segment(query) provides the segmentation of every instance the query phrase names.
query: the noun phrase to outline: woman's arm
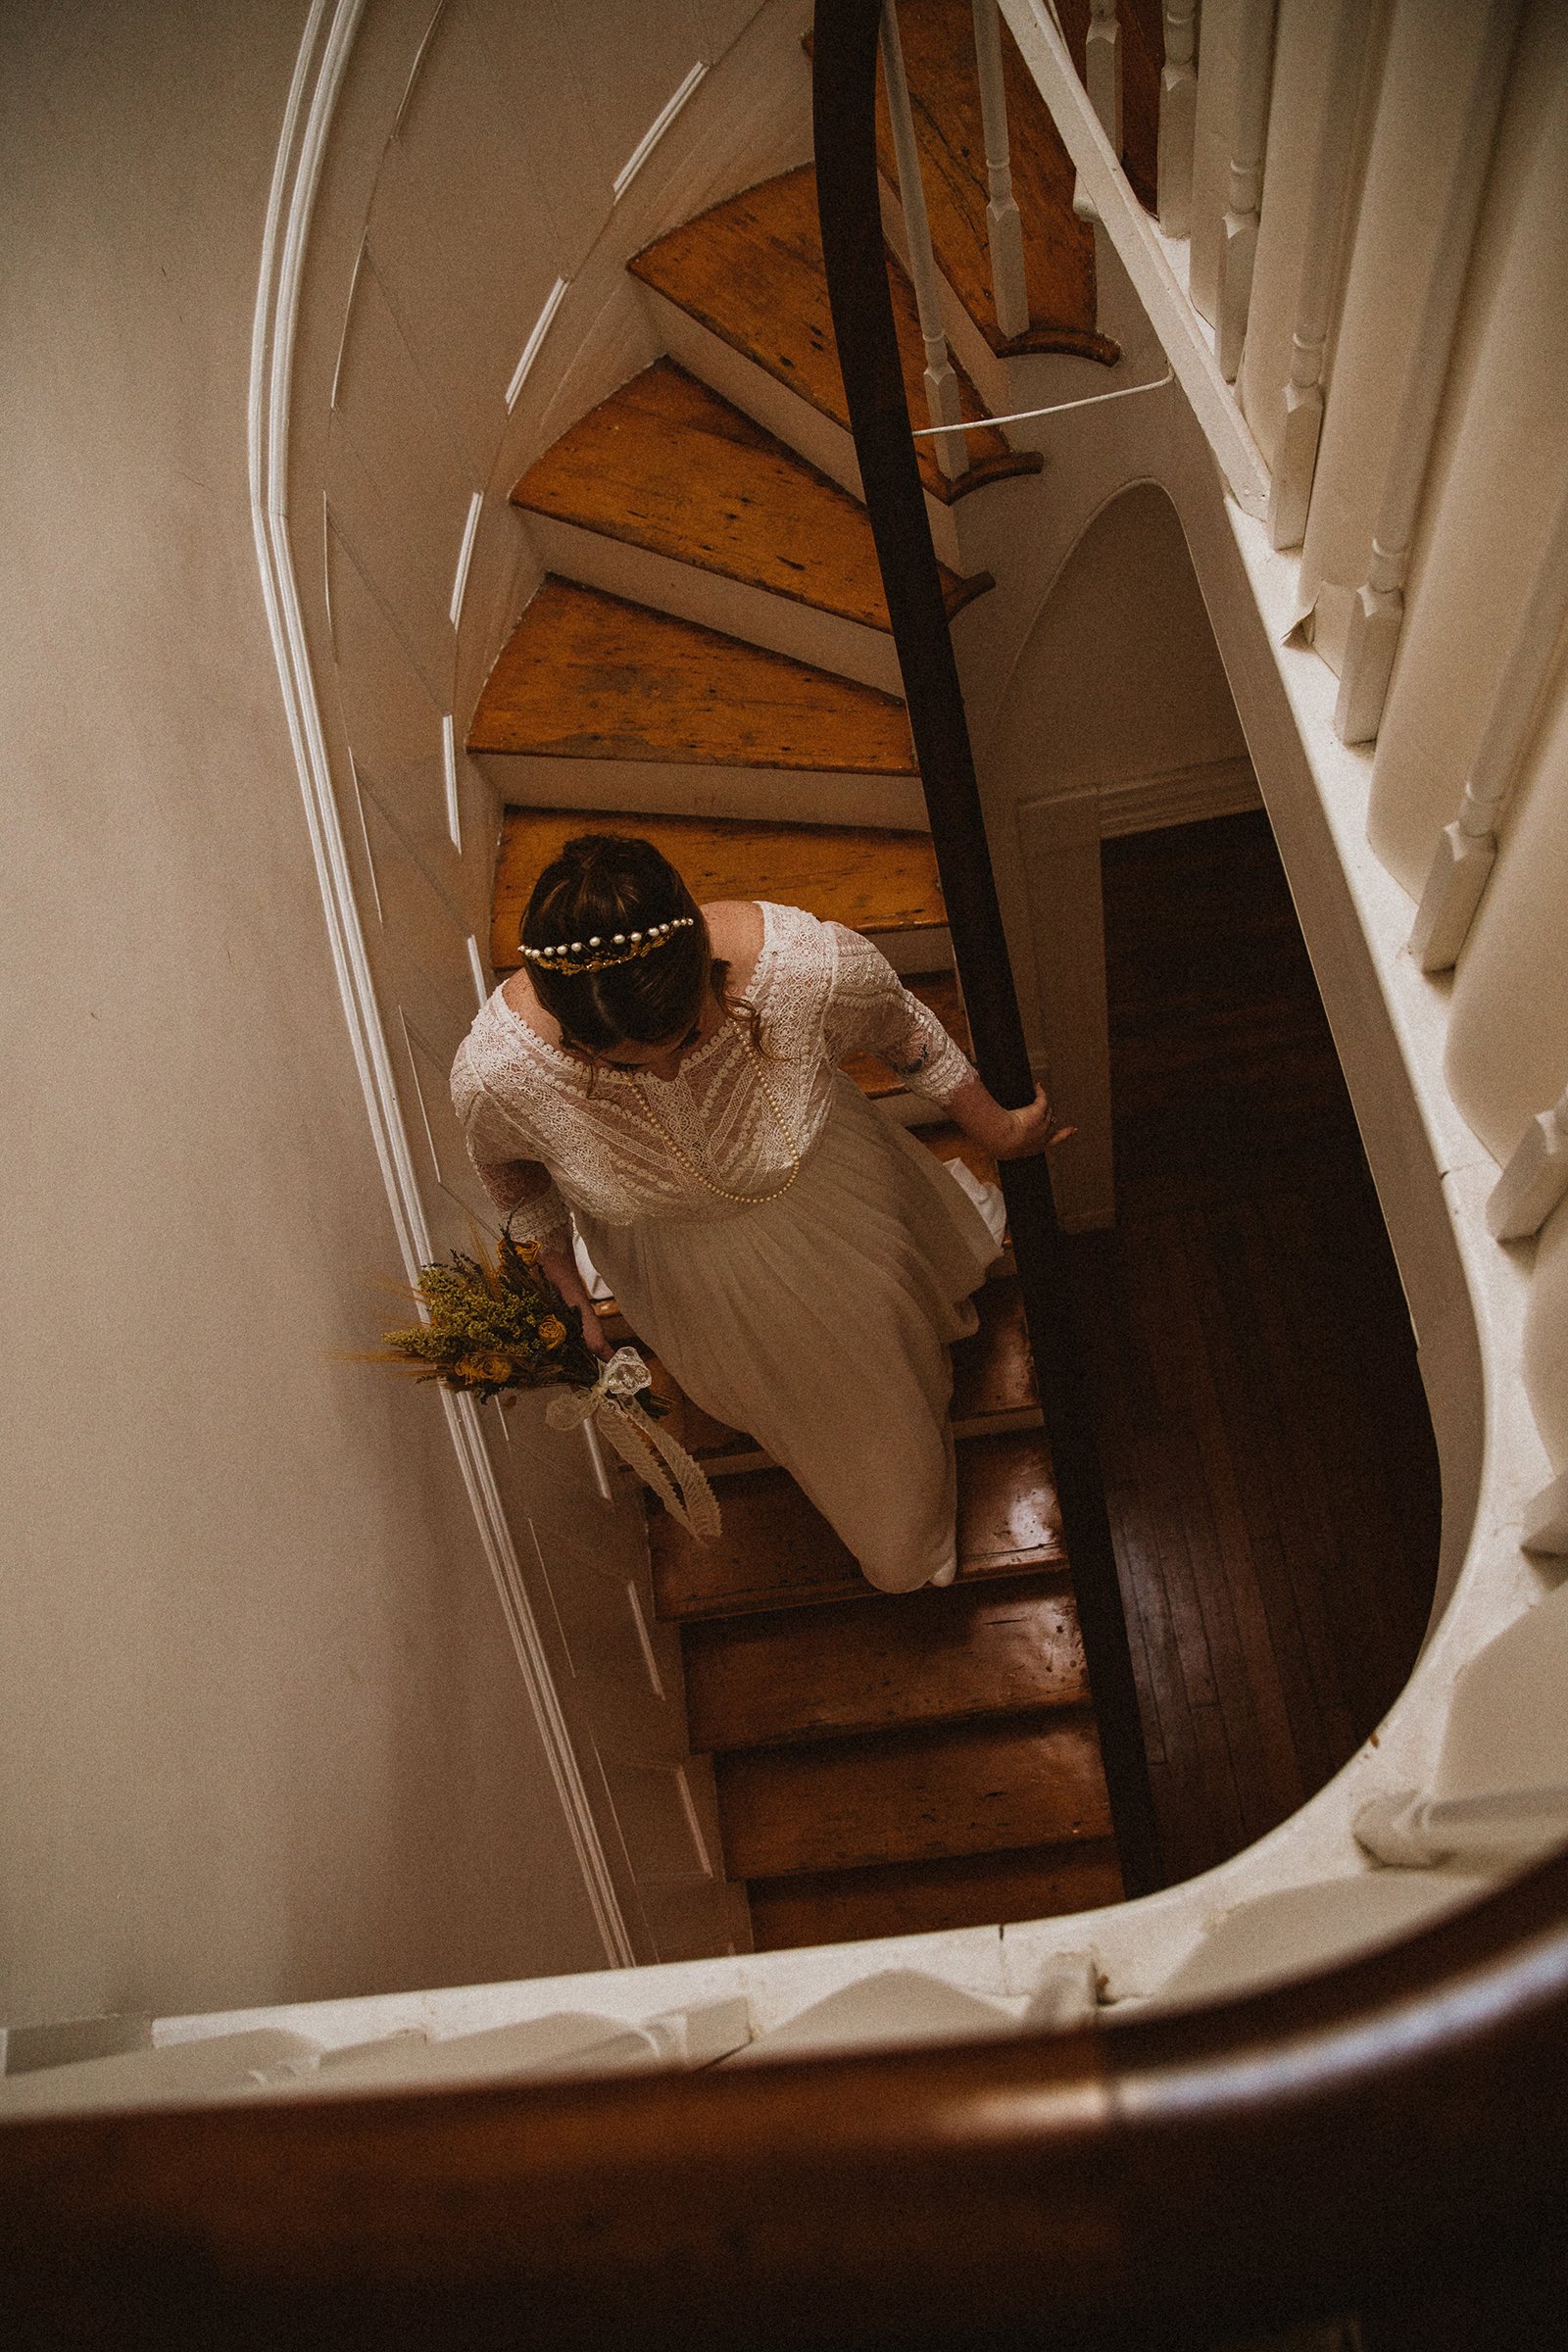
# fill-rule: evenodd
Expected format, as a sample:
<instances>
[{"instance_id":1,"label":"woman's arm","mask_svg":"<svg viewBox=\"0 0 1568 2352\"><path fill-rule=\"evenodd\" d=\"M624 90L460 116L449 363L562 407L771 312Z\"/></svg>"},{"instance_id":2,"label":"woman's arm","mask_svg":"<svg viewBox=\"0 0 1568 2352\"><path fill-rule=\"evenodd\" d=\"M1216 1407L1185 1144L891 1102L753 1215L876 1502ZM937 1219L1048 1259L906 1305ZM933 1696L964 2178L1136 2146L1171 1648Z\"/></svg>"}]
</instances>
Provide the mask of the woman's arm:
<instances>
[{"instance_id":1,"label":"woman's arm","mask_svg":"<svg viewBox=\"0 0 1568 2352\"><path fill-rule=\"evenodd\" d=\"M1032 1103L1016 1110L1006 1109L997 1102L976 1074L948 1100L947 1108L962 1130L997 1161L1033 1155L1069 1139L1077 1129L1055 1126L1045 1090L1037 1084Z\"/></svg>"}]
</instances>

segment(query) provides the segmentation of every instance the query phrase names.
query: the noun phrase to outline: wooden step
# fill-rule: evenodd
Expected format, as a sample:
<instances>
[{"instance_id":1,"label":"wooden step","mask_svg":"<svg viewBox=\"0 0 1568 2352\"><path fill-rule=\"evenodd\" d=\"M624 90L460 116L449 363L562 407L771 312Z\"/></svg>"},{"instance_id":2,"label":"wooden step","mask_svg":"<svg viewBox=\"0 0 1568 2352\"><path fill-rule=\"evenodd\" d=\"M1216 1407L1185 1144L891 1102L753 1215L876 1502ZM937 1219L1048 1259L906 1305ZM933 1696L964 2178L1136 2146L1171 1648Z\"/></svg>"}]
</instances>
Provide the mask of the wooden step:
<instances>
[{"instance_id":1,"label":"wooden step","mask_svg":"<svg viewBox=\"0 0 1568 2352\"><path fill-rule=\"evenodd\" d=\"M1124 1899L1121 1877L1112 1844L1085 1841L1081 1845L1028 1848L925 1862L879 1865L858 1870L752 1881L747 1888L756 1949L803 1948L828 1942L927 1933L1062 1916L1104 1907Z\"/></svg>"},{"instance_id":2,"label":"wooden step","mask_svg":"<svg viewBox=\"0 0 1568 2352\"><path fill-rule=\"evenodd\" d=\"M953 1122L944 1121L923 1126L918 1130L920 1142L944 1160L959 1159L983 1183L996 1184L998 1180L998 1162Z\"/></svg>"},{"instance_id":3,"label":"wooden step","mask_svg":"<svg viewBox=\"0 0 1568 2352\"><path fill-rule=\"evenodd\" d=\"M905 976L905 986L935 1014L966 1054L971 1051L971 1041L956 972L950 969L929 974ZM875 1099L905 1091L904 1082L877 1056L870 1054L858 1054L849 1056L841 1065L867 1096Z\"/></svg>"},{"instance_id":4,"label":"wooden step","mask_svg":"<svg viewBox=\"0 0 1568 2352\"><path fill-rule=\"evenodd\" d=\"M867 1607L858 1601L692 1625L683 1634L691 1744L695 1750L731 1750L1089 1701L1089 1690L1075 1607L1064 1578L1057 1576L909 1594L895 1608Z\"/></svg>"},{"instance_id":5,"label":"wooden step","mask_svg":"<svg viewBox=\"0 0 1568 2352\"><path fill-rule=\"evenodd\" d=\"M499 658L481 694L466 744L470 752L905 776L916 773L905 706L891 695L675 616L552 576L545 580Z\"/></svg>"},{"instance_id":6,"label":"wooden step","mask_svg":"<svg viewBox=\"0 0 1568 2352\"><path fill-rule=\"evenodd\" d=\"M562 436L514 486L512 501L521 507L887 632L891 626L865 508L764 429L667 359L661 359L612 394ZM994 584L988 573L966 578L941 566L944 597L950 616Z\"/></svg>"},{"instance_id":7,"label":"wooden step","mask_svg":"<svg viewBox=\"0 0 1568 2352\"><path fill-rule=\"evenodd\" d=\"M517 968L517 931L535 877L570 837L587 832L634 834L651 841L675 864L700 902L753 898L760 890L768 898L878 935L941 930L947 919L931 841L923 834L852 827L801 826L746 820L634 815L620 812L511 808L504 819L495 891L492 961L499 976Z\"/></svg>"},{"instance_id":8,"label":"wooden step","mask_svg":"<svg viewBox=\"0 0 1568 2352\"><path fill-rule=\"evenodd\" d=\"M1109 1811L1093 1716L1047 1713L718 1756L714 1767L727 1873L748 1880L1101 1838L1110 1835Z\"/></svg>"},{"instance_id":9,"label":"wooden step","mask_svg":"<svg viewBox=\"0 0 1568 2352\"><path fill-rule=\"evenodd\" d=\"M1036 1425L1040 1415L1039 1394L1019 1282L1015 1273L996 1274L974 1295L980 1328L969 1338L956 1343L953 1349L955 1383L950 1416L959 1436L976 1436L990 1431Z\"/></svg>"},{"instance_id":10,"label":"wooden step","mask_svg":"<svg viewBox=\"0 0 1568 2352\"><path fill-rule=\"evenodd\" d=\"M1109 363L1120 357L1118 346L1098 331L1093 227L1072 213L1075 170L1006 25L1002 32L1013 191L1020 212L1031 325L1011 341L1004 336L996 319L987 228L988 185L970 0L900 0L899 24L934 249L940 269L993 350L999 354L1068 353ZM899 178L884 85L879 73L877 108L878 166L883 179L896 191Z\"/></svg>"},{"instance_id":11,"label":"wooden step","mask_svg":"<svg viewBox=\"0 0 1568 2352\"><path fill-rule=\"evenodd\" d=\"M850 1599L889 1609L906 1605L910 1595L879 1593L866 1582L849 1550L783 1470L772 1468L727 1479L721 1495L722 1534L708 1544L696 1544L662 1511L655 1509L649 1523L657 1613L662 1620L680 1622ZM958 1522L959 1589L972 1580L1060 1565L1066 1559L1047 1448L1038 1429L965 1440L958 1447Z\"/></svg>"},{"instance_id":12,"label":"wooden step","mask_svg":"<svg viewBox=\"0 0 1568 2352\"><path fill-rule=\"evenodd\" d=\"M656 241L629 264L634 274L847 431L848 416L830 316L816 209L814 169L808 165L728 200ZM946 502L991 479L1040 470L1040 453L1011 451L999 429L991 428L965 435L970 469L954 483L943 476L927 441L915 444L927 492ZM911 420L924 422L924 352L912 287L901 267L890 258L890 281ZM968 377L956 366L962 417L979 419L988 414Z\"/></svg>"}]
</instances>

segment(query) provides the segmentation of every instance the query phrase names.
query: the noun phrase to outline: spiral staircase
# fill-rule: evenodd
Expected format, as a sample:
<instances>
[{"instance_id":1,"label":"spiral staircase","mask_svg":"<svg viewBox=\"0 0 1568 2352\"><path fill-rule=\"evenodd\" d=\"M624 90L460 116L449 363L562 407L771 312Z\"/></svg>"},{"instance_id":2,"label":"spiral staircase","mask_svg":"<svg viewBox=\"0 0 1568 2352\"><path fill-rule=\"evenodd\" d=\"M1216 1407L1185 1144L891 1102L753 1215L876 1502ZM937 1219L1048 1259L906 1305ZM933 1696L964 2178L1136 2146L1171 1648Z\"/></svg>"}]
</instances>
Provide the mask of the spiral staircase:
<instances>
[{"instance_id":1,"label":"spiral staircase","mask_svg":"<svg viewBox=\"0 0 1568 2352\"><path fill-rule=\"evenodd\" d=\"M860 499L829 313L810 167L749 189L664 235L632 262L666 351L547 448L513 490L549 571L486 682L467 740L506 803L490 952L498 977L515 968L518 919L534 872L585 823L654 838L701 897L793 902L870 936L961 1043L968 1043L869 523ZM783 1471L676 1395L677 1426L722 1494L722 1539L698 1546L657 1512L651 1529L658 1612L681 1631L693 1750L712 1755L726 1873L746 1886L760 1949L1078 1912L1119 1899L1122 1887L1089 1683L1015 1276L1005 1255L979 1298L980 1331L957 1348L952 1415L959 1469L959 1574L955 1590L893 1597L869 1592L847 1550ZM1032 316L1028 334L1004 342L992 312L973 60L963 0L914 0L901 14L939 264L994 352L1118 357L1095 323L1094 241L1071 208L1072 171L1009 41L1009 81ZM1037 489L1041 460L983 425L966 438L967 470L949 479L924 442L920 474L934 520L956 501ZM994 1175L972 1145L868 1055L847 1065L865 1092L938 1152ZM918 413L924 357L913 288L890 253L895 309L909 404ZM942 566L949 616L994 589L990 574ZM960 370L962 415L983 421L986 406ZM892 172L884 102L882 168Z\"/></svg>"}]
</instances>

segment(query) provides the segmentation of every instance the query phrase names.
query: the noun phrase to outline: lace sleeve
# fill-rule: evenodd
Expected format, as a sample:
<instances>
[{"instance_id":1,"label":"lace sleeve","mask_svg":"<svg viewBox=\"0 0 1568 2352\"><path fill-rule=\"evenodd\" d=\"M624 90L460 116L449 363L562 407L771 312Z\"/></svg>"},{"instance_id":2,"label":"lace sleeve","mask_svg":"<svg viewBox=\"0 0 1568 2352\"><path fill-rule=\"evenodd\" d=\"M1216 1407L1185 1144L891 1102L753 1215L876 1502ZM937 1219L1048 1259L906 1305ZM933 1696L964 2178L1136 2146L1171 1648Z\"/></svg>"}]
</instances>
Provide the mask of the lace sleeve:
<instances>
[{"instance_id":1,"label":"lace sleeve","mask_svg":"<svg viewBox=\"0 0 1568 2352\"><path fill-rule=\"evenodd\" d=\"M460 1052L452 1073L452 1097L471 1160L489 1198L504 1217L509 1217L514 1238L542 1243L570 1242L569 1211L546 1166L537 1159L518 1154L519 1132L472 1067L466 1050Z\"/></svg>"},{"instance_id":2,"label":"lace sleeve","mask_svg":"<svg viewBox=\"0 0 1568 2352\"><path fill-rule=\"evenodd\" d=\"M904 986L887 958L863 937L835 922L824 924L835 950L834 968L824 1024L826 1042L835 1061L856 1051L869 1051L885 1060L911 1091L946 1104L975 1074L973 1067L938 1018Z\"/></svg>"}]
</instances>

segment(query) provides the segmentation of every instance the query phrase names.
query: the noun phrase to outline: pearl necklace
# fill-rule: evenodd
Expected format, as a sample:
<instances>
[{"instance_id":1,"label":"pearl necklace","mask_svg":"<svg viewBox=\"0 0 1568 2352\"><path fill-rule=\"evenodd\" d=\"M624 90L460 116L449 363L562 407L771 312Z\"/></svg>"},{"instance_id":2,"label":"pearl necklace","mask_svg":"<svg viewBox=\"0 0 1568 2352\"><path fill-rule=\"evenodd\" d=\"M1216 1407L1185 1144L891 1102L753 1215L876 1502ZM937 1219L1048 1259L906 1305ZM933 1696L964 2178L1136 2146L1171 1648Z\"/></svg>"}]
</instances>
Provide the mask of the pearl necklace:
<instances>
[{"instance_id":1,"label":"pearl necklace","mask_svg":"<svg viewBox=\"0 0 1568 2352\"><path fill-rule=\"evenodd\" d=\"M743 1195L730 1190L709 1176L655 1114L638 1079L630 1078L631 1089L647 1121L689 1174L713 1195L738 1205L760 1205L782 1197L793 1185L801 1172L802 1162L799 1147L773 1093L750 1036L744 1028L738 1032L744 1050L791 1157L791 1171L782 1185L761 1196Z\"/></svg>"}]
</instances>

